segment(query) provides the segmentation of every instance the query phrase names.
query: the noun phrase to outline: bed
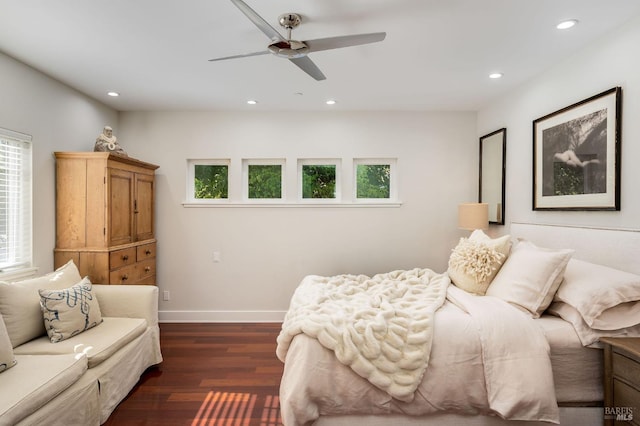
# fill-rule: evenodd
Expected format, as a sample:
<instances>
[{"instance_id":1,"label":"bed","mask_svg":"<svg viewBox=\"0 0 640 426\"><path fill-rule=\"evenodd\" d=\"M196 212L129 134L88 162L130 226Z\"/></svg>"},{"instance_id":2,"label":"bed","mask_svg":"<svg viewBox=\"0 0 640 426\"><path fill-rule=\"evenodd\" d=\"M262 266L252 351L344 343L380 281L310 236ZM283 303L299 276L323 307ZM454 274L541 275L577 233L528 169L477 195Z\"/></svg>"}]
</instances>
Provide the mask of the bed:
<instances>
[{"instance_id":1,"label":"bed","mask_svg":"<svg viewBox=\"0 0 640 426\"><path fill-rule=\"evenodd\" d=\"M490 238L483 234L473 247L493 247L486 261L501 264L491 270L476 268L482 279L467 281L450 266L446 274L424 269L391 272L374 276L305 277L294 294L278 340L278 356L285 364L280 390L281 415L285 425L483 425L603 425L602 352L597 339L602 336L640 335L640 275L640 266L636 261L640 252L640 232L635 230L605 229L512 223L509 236ZM466 253L474 235L459 243L451 255ZM483 291L472 287L483 281L489 282ZM527 269L540 259L545 260L533 271ZM523 288L510 284L521 279ZM592 303L595 297L603 303Z\"/></svg>"}]
</instances>

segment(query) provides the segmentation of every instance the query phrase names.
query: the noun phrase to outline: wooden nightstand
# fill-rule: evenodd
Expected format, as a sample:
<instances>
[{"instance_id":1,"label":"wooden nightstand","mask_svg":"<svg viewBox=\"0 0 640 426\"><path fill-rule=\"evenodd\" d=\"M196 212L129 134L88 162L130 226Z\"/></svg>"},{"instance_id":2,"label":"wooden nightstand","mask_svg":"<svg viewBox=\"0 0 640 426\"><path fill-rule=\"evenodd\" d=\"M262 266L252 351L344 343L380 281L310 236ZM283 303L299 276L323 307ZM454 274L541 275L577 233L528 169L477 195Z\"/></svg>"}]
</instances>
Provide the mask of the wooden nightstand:
<instances>
[{"instance_id":1,"label":"wooden nightstand","mask_svg":"<svg viewBox=\"0 0 640 426\"><path fill-rule=\"evenodd\" d=\"M605 425L640 425L640 338L603 338L599 340L604 344L604 405Z\"/></svg>"}]
</instances>

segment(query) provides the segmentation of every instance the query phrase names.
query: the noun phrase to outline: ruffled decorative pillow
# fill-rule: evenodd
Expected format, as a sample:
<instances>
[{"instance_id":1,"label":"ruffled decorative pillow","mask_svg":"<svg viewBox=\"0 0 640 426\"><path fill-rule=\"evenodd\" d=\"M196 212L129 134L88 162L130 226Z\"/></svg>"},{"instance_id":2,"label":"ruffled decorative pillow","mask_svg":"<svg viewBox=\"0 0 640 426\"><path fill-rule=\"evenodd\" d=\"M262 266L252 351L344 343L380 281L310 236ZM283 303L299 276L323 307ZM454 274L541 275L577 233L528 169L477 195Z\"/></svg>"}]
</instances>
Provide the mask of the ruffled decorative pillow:
<instances>
[{"instance_id":1,"label":"ruffled decorative pillow","mask_svg":"<svg viewBox=\"0 0 640 426\"><path fill-rule=\"evenodd\" d=\"M69 288L61 290L39 290L41 301L41 308L47 333L52 343L59 342L79 334L103 322L99 305L95 295L92 291L92 284L86 276L81 282Z\"/></svg>"},{"instance_id":2,"label":"ruffled decorative pillow","mask_svg":"<svg viewBox=\"0 0 640 426\"><path fill-rule=\"evenodd\" d=\"M508 256L511 244L509 235L494 239L490 238L480 230L476 230L467 238L461 238L459 243L452 251L448 265L448 274L453 284L467 292L479 295L484 295L495 276Z\"/></svg>"}]
</instances>

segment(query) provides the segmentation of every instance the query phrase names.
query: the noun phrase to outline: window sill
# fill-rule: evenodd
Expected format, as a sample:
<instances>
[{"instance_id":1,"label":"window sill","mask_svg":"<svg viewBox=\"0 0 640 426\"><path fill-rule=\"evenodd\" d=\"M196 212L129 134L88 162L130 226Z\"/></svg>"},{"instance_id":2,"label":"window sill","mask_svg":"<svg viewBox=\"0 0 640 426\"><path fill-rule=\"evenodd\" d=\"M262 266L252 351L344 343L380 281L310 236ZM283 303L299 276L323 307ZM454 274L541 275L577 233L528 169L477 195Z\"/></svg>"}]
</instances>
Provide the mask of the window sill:
<instances>
[{"instance_id":1,"label":"window sill","mask_svg":"<svg viewBox=\"0 0 640 426\"><path fill-rule=\"evenodd\" d=\"M4 272L0 271L0 280L5 281L17 281L22 280L36 276L38 269L37 267L28 267L30 268L25 268L10 270Z\"/></svg>"},{"instance_id":2,"label":"window sill","mask_svg":"<svg viewBox=\"0 0 640 426\"><path fill-rule=\"evenodd\" d=\"M186 202L182 203L183 207L188 208L398 208L402 206L402 202L397 201L389 202L339 202L335 201L319 202L310 202L306 201L294 202L231 202L219 201L217 202Z\"/></svg>"}]
</instances>

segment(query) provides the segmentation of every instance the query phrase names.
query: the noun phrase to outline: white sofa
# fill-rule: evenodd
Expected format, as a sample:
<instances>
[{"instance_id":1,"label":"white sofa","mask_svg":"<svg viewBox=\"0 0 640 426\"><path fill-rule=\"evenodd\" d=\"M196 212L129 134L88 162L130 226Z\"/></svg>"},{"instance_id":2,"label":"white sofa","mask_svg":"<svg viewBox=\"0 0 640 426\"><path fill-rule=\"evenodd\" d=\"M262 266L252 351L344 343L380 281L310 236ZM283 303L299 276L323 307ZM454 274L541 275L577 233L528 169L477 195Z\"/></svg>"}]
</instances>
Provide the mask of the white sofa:
<instances>
[{"instance_id":1,"label":"white sofa","mask_svg":"<svg viewBox=\"0 0 640 426\"><path fill-rule=\"evenodd\" d=\"M126 397L146 369L161 362L157 308L158 290L156 286L129 285L93 285L91 294L98 302L102 320L99 324L59 342L52 344L44 324L38 289L45 288L58 290L69 288L80 280L76 266L71 262L52 273L36 278L14 283L0 282L0 354L12 350L15 365L0 362L0 425L98 425L104 423L120 401Z\"/></svg>"}]
</instances>

